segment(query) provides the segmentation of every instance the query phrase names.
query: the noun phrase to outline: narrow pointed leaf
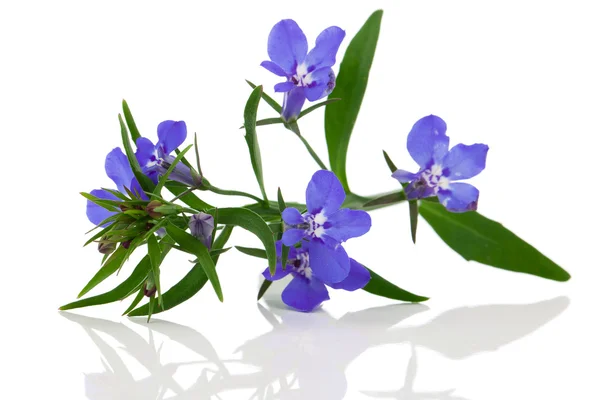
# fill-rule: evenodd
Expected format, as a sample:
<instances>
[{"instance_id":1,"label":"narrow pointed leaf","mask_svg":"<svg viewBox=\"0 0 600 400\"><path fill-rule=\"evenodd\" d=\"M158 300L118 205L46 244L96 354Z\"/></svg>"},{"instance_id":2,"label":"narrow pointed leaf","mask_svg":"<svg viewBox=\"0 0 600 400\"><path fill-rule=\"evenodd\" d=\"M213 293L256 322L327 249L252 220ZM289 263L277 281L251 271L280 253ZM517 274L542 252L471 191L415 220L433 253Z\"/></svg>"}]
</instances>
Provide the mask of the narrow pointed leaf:
<instances>
[{"instance_id":1,"label":"narrow pointed leaf","mask_svg":"<svg viewBox=\"0 0 600 400\"><path fill-rule=\"evenodd\" d=\"M327 105L341 100L341 98L330 98L322 102L309 107L304 110L299 114L298 119L298 120L306 115L319 108Z\"/></svg>"},{"instance_id":2,"label":"narrow pointed leaf","mask_svg":"<svg viewBox=\"0 0 600 400\"><path fill-rule=\"evenodd\" d=\"M150 235L148 238L148 254L150 258L150 262L152 266L153 276L154 274L154 280L157 291L158 299L158 305L162 304L162 295L160 283L160 269L161 259L160 248L158 242L155 235Z\"/></svg>"},{"instance_id":3,"label":"narrow pointed leaf","mask_svg":"<svg viewBox=\"0 0 600 400\"><path fill-rule=\"evenodd\" d=\"M266 251L262 249L256 248L252 248L241 246L235 246L236 250L237 250L247 255L253 256L258 258L267 259Z\"/></svg>"},{"instance_id":4,"label":"narrow pointed leaf","mask_svg":"<svg viewBox=\"0 0 600 400\"><path fill-rule=\"evenodd\" d=\"M127 314L132 310L140 303L144 296L144 287L141 287L138 292L138 293L128 308L124 311L122 315L126 315Z\"/></svg>"},{"instance_id":5,"label":"narrow pointed leaf","mask_svg":"<svg viewBox=\"0 0 600 400\"><path fill-rule=\"evenodd\" d=\"M123 99L122 104L123 112L127 126L131 135L133 141L135 142L141 136L134 120L132 114L128 105L126 101L124 100Z\"/></svg>"},{"instance_id":6,"label":"narrow pointed leaf","mask_svg":"<svg viewBox=\"0 0 600 400\"><path fill-rule=\"evenodd\" d=\"M391 159L388 154L384 149L383 152L384 158L388 167L392 173L396 172L398 169Z\"/></svg>"},{"instance_id":7,"label":"narrow pointed leaf","mask_svg":"<svg viewBox=\"0 0 600 400\"><path fill-rule=\"evenodd\" d=\"M282 107L277 102L263 91L261 94L262 99L268 104L279 114L281 114ZM251 82L247 80L245 81L254 89L258 86L256 85Z\"/></svg>"},{"instance_id":8,"label":"narrow pointed leaf","mask_svg":"<svg viewBox=\"0 0 600 400\"><path fill-rule=\"evenodd\" d=\"M379 10L372 14L349 44L340 66L335 88L329 98L340 98L344 101L327 104L325 111L325 130L330 162L332 170L340 180L346 192L350 192L346 172L346 159L350 138L359 112L366 88L378 38L383 11Z\"/></svg>"},{"instance_id":9,"label":"narrow pointed leaf","mask_svg":"<svg viewBox=\"0 0 600 400\"><path fill-rule=\"evenodd\" d=\"M466 260L479 262L483 264L507 270L529 274L557 281L566 281L570 279L569 273L540 252L499 223L487 218L475 211L460 213L452 213L447 211L443 205L439 204L422 202L420 206L419 213L431 226L441 239Z\"/></svg>"},{"instance_id":10,"label":"narrow pointed leaf","mask_svg":"<svg viewBox=\"0 0 600 400\"><path fill-rule=\"evenodd\" d=\"M268 203L268 200L264 186L261 155L256 132L256 122L258 105L260 100L260 96L262 92L262 86L258 86L251 93L245 107L244 114L244 125L246 132L245 138L249 149L250 157L252 166L258 183L264 200Z\"/></svg>"},{"instance_id":11,"label":"narrow pointed leaf","mask_svg":"<svg viewBox=\"0 0 600 400\"><path fill-rule=\"evenodd\" d=\"M172 224L169 224L166 228L169 235L174 240L184 249L192 253L197 257L198 265L200 265L209 279L220 301L223 301L223 296L221 287L214 262L210 255L208 250L201 241L183 230Z\"/></svg>"},{"instance_id":12,"label":"narrow pointed leaf","mask_svg":"<svg viewBox=\"0 0 600 400\"><path fill-rule=\"evenodd\" d=\"M422 302L428 300L428 297L419 296L400 288L382 277L370 269L367 268L371 275L371 279L363 289L368 292L376 295L396 300L410 302Z\"/></svg>"},{"instance_id":13,"label":"narrow pointed leaf","mask_svg":"<svg viewBox=\"0 0 600 400\"><path fill-rule=\"evenodd\" d=\"M100 269L94 276L85 286L77 296L79 299L107 278L118 270L124 261L128 252L129 251L122 246L118 246L120 247L114 252L112 254Z\"/></svg>"},{"instance_id":14,"label":"narrow pointed leaf","mask_svg":"<svg viewBox=\"0 0 600 400\"><path fill-rule=\"evenodd\" d=\"M158 309L154 310L154 314L166 311L184 302L192 297L202 289L208 280L203 268L197 263L179 282L163 294L163 303ZM232 226L226 226L213 244L213 248L223 248L230 236L233 228ZM148 314L150 305L146 304L134 310L127 315L132 316L143 316ZM217 255L212 258L216 265L219 256Z\"/></svg>"},{"instance_id":15,"label":"narrow pointed leaf","mask_svg":"<svg viewBox=\"0 0 600 400\"><path fill-rule=\"evenodd\" d=\"M206 211L214 207L197 197L194 193L191 192L184 195L179 199L184 203L195 210L200 211ZM187 187L178 182L168 181L165 186L170 192L176 196L177 196L189 189Z\"/></svg>"},{"instance_id":16,"label":"narrow pointed leaf","mask_svg":"<svg viewBox=\"0 0 600 400\"><path fill-rule=\"evenodd\" d=\"M121 136L124 148L131 167L134 174L140 185L144 191L153 192L154 186L155 186L151 179L146 176L142 171L140 166L135 156L135 153L131 145L129 138L127 127L126 127L120 114L119 113L118 117L121 129Z\"/></svg>"},{"instance_id":17,"label":"narrow pointed leaf","mask_svg":"<svg viewBox=\"0 0 600 400\"><path fill-rule=\"evenodd\" d=\"M188 145L183 151L179 152L164 175L161 176L158 183L155 188L153 192L154 194L159 195L162 189L167 182L170 175L175 169L178 163L183 159L185 155L190 149L193 145Z\"/></svg>"},{"instance_id":18,"label":"narrow pointed leaf","mask_svg":"<svg viewBox=\"0 0 600 400\"><path fill-rule=\"evenodd\" d=\"M151 270L151 266L149 257L147 254L137 265L129 277L115 288L102 294L83 299L64 305L59 308L61 310L66 310L111 303L117 301L121 300L128 295L145 280L148 274ZM167 237L161 240L161 255L163 258L168 254L171 245L170 238Z\"/></svg>"},{"instance_id":19,"label":"narrow pointed leaf","mask_svg":"<svg viewBox=\"0 0 600 400\"><path fill-rule=\"evenodd\" d=\"M266 279L264 279L259 289L259 291L257 297L257 301L261 299L271 285L272 283L273 282Z\"/></svg>"},{"instance_id":20,"label":"narrow pointed leaf","mask_svg":"<svg viewBox=\"0 0 600 400\"><path fill-rule=\"evenodd\" d=\"M216 223L229 225L236 225L253 233L261 240L266 251L269 263L269 268L272 274L274 274L276 269L277 257L273 235L271 230L264 220L254 212L244 208L219 208L218 221L215 221Z\"/></svg>"},{"instance_id":21,"label":"narrow pointed leaf","mask_svg":"<svg viewBox=\"0 0 600 400\"><path fill-rule=\"evenodd\" d=\"M410 200L409 203L409 211L411 230L411 234L412 240L416 245L416 237L418 218L419 213L418 210L419 206L417 200Z\"/></svg>"}]
</instances>

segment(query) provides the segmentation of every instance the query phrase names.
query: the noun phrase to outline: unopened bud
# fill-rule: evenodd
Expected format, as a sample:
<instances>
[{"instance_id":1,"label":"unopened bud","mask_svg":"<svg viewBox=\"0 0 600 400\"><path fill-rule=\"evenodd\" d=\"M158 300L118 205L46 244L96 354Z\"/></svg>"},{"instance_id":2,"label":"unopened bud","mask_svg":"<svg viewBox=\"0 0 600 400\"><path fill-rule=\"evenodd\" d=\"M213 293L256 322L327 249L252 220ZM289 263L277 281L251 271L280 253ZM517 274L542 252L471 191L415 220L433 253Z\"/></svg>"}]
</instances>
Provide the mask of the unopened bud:
<instances>
[{"instance_id":1,"label":"unopened bud","mask_svg":"<svg viewBox=\"0 0 600 400\"><path fill-rule=\"evenodd\" d=\"M98 243L98 251L102 254L109 254L115 251L116 247L116 243L108 241L106 236L104 236Z\"/></svg>"},{"instance_id":2,"label":"unopened bud","mask_svg":"<svg viewBox=\"0 0 600 400\"><path fill-rule=\"evenodd\" d=\"M210 250L212 242L212 236L214 229L214 219L212 215L201 212L201 213L193 215L192 216L189 223L190 233L199 240Z\"/></svg>"},{"instance_id":3,"label":"unopened bud","mask_svg":"<svg viewBox=\"0 0 600 400\"><path fill-rule=\"evenodd\" d=\"M175 205L168 204L164 205L161 205L155 208L154 207L154 212L159 213L162 215L170 215L179 213L182 209L181 206Z\"/></svg>"},{"instance_id":4,"label":"unopened bud","mask_svg":"<svg viewBox=\"0 0 600 400\"><path fill-rule=\"evenodd\" d=\"M163 205L160 201L156 200L153 200L147 205L146 210L147 212L152 218L157 219L161 218L163 214L160 213L155 210Z\"/></svg>"},{"instance_id":5,"label":"unopened bud","mask_svg":"<svg viewBox=\"0 0 600 400\"><path fill-rule=\"evenodd\" d=\"M131 244L131 240L127 240L127 241L122 242L122 246L126 249L130 249L129 248Z\"/></svg>"},{"instance_id":6,"label":"unopened bud","mask_svg":"<svg viewBox=\"0 0 600 400\"><path fill-rule=\"evenodd\" d=\"M144 284L144 295L147 297L153 297L155 294L157 290L156 286L152 283L148 281Z\"/></svg>"}]
</instances>

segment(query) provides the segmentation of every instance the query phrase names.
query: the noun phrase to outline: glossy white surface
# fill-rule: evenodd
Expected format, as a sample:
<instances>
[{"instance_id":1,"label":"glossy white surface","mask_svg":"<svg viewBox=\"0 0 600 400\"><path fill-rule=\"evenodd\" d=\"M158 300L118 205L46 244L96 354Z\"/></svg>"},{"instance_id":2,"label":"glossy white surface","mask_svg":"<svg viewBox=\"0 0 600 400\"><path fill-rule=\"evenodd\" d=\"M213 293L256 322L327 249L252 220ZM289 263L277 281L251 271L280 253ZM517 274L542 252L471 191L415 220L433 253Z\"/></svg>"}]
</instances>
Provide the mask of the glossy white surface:
<instances>
[{"instance_id":1,"label":"glossy white surface","mask_svg":"<svg viewBox=\"0 0 600 400\"><path fill-rule=\"evenodd\" d=\"M245 2L226 4L199 2L25 2L0 3L0 127L2 138L1 257L3 314L0 326L2 398L121 399L352 399L467 400L597 399L598 345L598 169L600 86L596 2L361 2ZM466 262L448 248L422 220L416 247L410 239L406 204L372 213L373 229L367 236L347 242L347 253L403 288L433 298L423 305L399 304L364 293L335 292L320 311L308 315L284 309L273 292L266 301L256 303L257 276L266 265L232 250L222 256L219 269L225 300L222 305L208 287L188 302L149 323L118 317L128 304L117 304L60 314L56 307L70 301L96 271L100 258L94 248L80 248L90 225L84 214L85 202L78 193L111 184L102 168L106 154L120 142L117 118L122 97L128 100L142 134L154 139L157 124L164 119L186 120L190 134L198 131L204 172L215 185L258 193L240 126L248 89L243 78L263 84L269 94L278 79L258 66L266 57L266 39L271 26L281 18L294 18L304 30L311 44L322 29L335 23L348 31L340 55L368 15L377 8L385 9L380 40L363 106L350 144L348 173L352 190L364 195L396 189L380 151L386 149L400 168L415 169L405 147L406 135L417 118L433 113L447 120L451 144L483 142L490 146L487 170L471 181L481 192L479 212L505 225L573 274L571 282L558 283ZM302 200L305 187L316 167L295 137L277 125L259 129L266 186L272 198L280 185L287 200ZM302 131L322 158L327 159L321 109L300 122ZM173 254L163 266L164 287L176 283L191 267L185 256ZM243 199L206 195L207 201L222 206L246 204ZM256 247L257 239L237 230L230 243ZM92 293L101 293L124 279L122 275L109 279ZM127 274L141 255L136 253L121 273ZM261 119L275 116L264 104L259 111Z\"/></svg>"}]
</instances>

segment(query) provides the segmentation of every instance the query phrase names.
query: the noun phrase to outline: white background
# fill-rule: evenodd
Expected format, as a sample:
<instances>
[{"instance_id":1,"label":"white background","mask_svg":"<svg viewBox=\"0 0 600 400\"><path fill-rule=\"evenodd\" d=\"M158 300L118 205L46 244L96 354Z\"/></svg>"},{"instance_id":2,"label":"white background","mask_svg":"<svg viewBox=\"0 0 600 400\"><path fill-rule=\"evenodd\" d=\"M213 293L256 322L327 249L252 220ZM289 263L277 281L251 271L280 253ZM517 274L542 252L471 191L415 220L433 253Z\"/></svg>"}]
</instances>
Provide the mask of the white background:
<instances>
[{"instance_id":1,"label":"white background","mask_svg":"<svg viewBox=\"0 0 600 400\"><path fill-rule=\"evenodd\" d=\"M600 109L599 13L595 2L456 2L343 1L261 2L4 2L0 4L0 118L2 185L0 200L2 226L0 354L2 398L121 399L194 398L371 399L598 399L598 223L598 113ZM279 19L295 18L312 44L321 29L336 24L347 31L338 59L367 17L378 8L385 9L381 33L367 92L350 146L348 173L352 190L365 195L397 188L380 154L385 148L400 168L416 169L405 148L406 135L417 118L433 113L445 119L452 144L482 142L490 146L487 169L472 181L481 191L479 212L501 222L568 270L574 278L564 284L466 262L450 250L421 220L416 247L410 240L406 204L375 212L370 234L346 243L349 254L407 290L433 298L424 305L402 305L364 293L334 292L321 311L306 315L285 310L276 299L256 304L257 275L266 265L232 250L218 264L226 302L220 304L209 287L180 307L156 318L151 324L118 317L129 303L60 314L56 307L72 300L98 267L100 257L93 247L82 248L83 233L91 227L85 216L85 200L77 193L112 184L103 172L104 156L120 143L117 117L123 97L128 100L142 134L154 140L158 123L166 119L186 120L190 133L198 132L204 172L214 185L258 193L240 125L249 89L243 79L264 84L268 94L279 79L258 66L266 58L267 34ZM292 134L277 125L259 129L266 185L272 199L280 185L287 200L299 200L316 166ZM302 131L322 157L326 159L322 109L301 120ZM172 285L191 268L184 255L170 255L163 267L164 286ZM112 277L92 293L99 293L119 283L141 257L136 254L119 277ZM245 204L242 198L205 197L217 206ZM238 230L230 243L253 246L257 239ZM276 116L263 104L259 111L262 118Z\"/></svg>"}]
</instances>

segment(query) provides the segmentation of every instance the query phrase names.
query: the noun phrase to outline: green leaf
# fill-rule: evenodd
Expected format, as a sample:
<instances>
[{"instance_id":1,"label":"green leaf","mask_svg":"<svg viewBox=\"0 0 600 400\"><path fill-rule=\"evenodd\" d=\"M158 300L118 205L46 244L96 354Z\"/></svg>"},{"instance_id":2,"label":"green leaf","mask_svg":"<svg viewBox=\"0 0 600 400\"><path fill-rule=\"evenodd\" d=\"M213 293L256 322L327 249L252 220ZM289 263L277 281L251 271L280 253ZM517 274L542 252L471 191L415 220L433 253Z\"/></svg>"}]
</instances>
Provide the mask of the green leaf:
<instances>
[{"instance_id":1,"label":"green leaf","mask_svg":"<svg viewBox=\"0 0 600 400\"><path fill-rule=\"evenodd\" d=\"M149 192L153 192L154 186L155 186L151 179L146 176L142 171L140 166L135 156L135 152L134 152L130 142L128 132L126 127L120 114L119 113L118 117L121 129L121 135L126 154L135 177L138 181L143 190Z\"/></svg>"},{"instance_id":2,"label":"green leaf","mask_svg":"<svg viewBox=\"0 0 600 400\"><path fill-rule=\"evenodd\" d=\"M209 279L220 301L223 302L223 296L221 287L214 262L210 255L209 251L203 243L190 234L170 223L166 228L169 235L174 240L183 248L196 256L198 264L203 268L204 272Z\"/></svg>"},{"instance_id":3,"label":"green leaf","mask_svg":"<svg viewBox=\"0 0 600 400\"><path fill-rule=\"evenodd\" d=\"M153 314L154 309L156 300L155 301L155 296L151 296L149 299L149 310L148 315L147 322L149 322Z\"/></svg>"},{"instance_id":4,"label":"green leaf","mask_svg":"<svg viewBox=\"0 0 600 400\"><path fill-rule=\"evenodd\" d=\"M155 235L150 235L148 238L148 253L152 267L154 278L155 285L157 289L158 299L158 305L162 304L162 295L160 283L160 267L161 261L160 248L157 240Z\"/></svg>"},{"instance_id":5,"label":"green leaf","mask_svg":"<svg viewBox=\"0 0 600 400\"><path fill-rule=\"evenodd\" d=\"M278 203L279 211L282 213L287 207L285 202L282 196L281 190L279 187L278 190L277 195L278 199Z\"/></svg>"},{"instance_id":6,"label":"green leaf","mask_svg":"<svg viewBox=\"0 0 600 400\"><path fill-rule=\"evenodd\" d=\"M325 111L325 129L331 169L341 181L346 192L350 192L346 171L346 158L350 139L361 105L367 85L369 73L374 56L378 38L383 10L378 10L373 13L349 44L340 66L335 88L329 98L340 98L344 101L327 104Z\"/></svg>"},{"instance_id":7,"label":"green leaf","mask_svg":"<svg viewBox=\"0 0 600 400\"><path fill-rule=\"evenodd\" d=\"M106 188L100 188L103 190L110 193L124 201L129 201L132 199L130 199L126 196L117 190Z\"/></svg>"},{"instance_id":8,"label":"green leaf","mask_svg":"<svg viewBox=\"0 0 600 400\"><path fill-rule=\"evenodd\" d=\"M134 120L128 105L126 101L124 100L123 99L122 104L123 112L127 126L129 129L132 138L134 142L138 140L137 139L141 137L141 136L137 127Z\"/></svg>"},{"instance_id":9,"label":"green leaf","mask_svg":"<svg viewBox=\"0 0 600 400\"><path fill-rule=\"evenodd\" d=\"M371 275L371 279L363 289L368 292L376 295L396 300L410 302L420 302L428 300L428 298L411 293L401 288L386 280L371 270L367 268Z\"/></svg>"},{"instance_id":10,"label":"green leaf","mask_svg":"<svg viewBox=\"0 0 600 400\"><path fill-rule=\"evenodd\" d=\"M364 210L369 208L385 206L401 202L406 201L406 197L403 191L388 193L374 199L370 200L363 205Z\"/></svg>"},{"instance_id":11,"label":"green leaf","mask_svg":"<svg viewBox=\"0 0 600 400\"><path fill-rule=\"evenodd\" d=\"M179 198L183 202L190 207L198 211L206 211L214 207L197 197L194 193L191 192L186 194ZM178 196L185 192L188 188L180 183L178 182L168 181L165 186L170 192L176 196Z\"/></svg>"},{"instance_id":12,"label":"green leaf","mask_svg":"<svg viewBox=\"0 0 600 400\"><path fill-rule=\"evenodd\" d=\"M439 204L422 202L419 211L422 216L446 244L468 261L475 261L494 267L512 271L525 273L557 281L566 281L570 279L569 273L499 223L485 217L474 211L459 213L448 212L443 205Z\"/></svg>"},{"instance_id":13,"label":"green leaf","mask_svg":"<svg viewBox=\"0 0 600 400\"><path fill-rule=\"evenodd\" d=\"M159 181L154 190L153 193L157 195L160 195L162 189L165 185L170 175L175 169L178 163L183 159L185 155L190 149L193 145L188 145L183 151L179 152L167 170L165 174L160 177Z\"/></svg>"},{"instance_id":14,"label":"green leaf","mask_svg":"<svg viewBox=\"0 0 600 400\"><path fill-rule=\"evenodd\" d=\"M201 177L203 176L201 168L199 151L197 139L197 135L195 132L194 137L194 147L195 151L196 163L198 171L198 173L200 176Z\"/></svg>"},{"instance_id":15,"label":"green leaf","mask_svg":"<svg viewBox=\"0 0 600 400\"><path fill-rule=\"evenodd\" d=\"M124 311L122 315L126 315L138 305L144 296L144 287L142 286L139 290L138 294L136 296L128 308Z\"/></svg>"},{"instance_id":16,"label":"green leaf","mask_svg":"<svg viewBox=\"0 0 600 400\"><path fill-rule=\"evenodd\" d=\"M278 114L281 114L282 108L278 103L277 101L276 101L268 95L263 92L261 92L261 96L263 100L269 104ZM258 86L256 85L251 82L247 80L245 81L254 89Z\"/></svg>"},{"instance_id":17,"label":"green leaf","mask_svg":"<svg viewBox=\"0 0 600 400\"><path fill-rule=\"evenodd\" d=\"M201 290L208 280L203 268L197 263L176 285L163 294L163 304L159 309L154 310L154 314L166 311L184 302L192 297ZM233 229L233 226L226 226L213 244L213 249L223 248L230 236ZM147 304L136 309L128 314L130 316L140 316L147 315L149 311L149 305ZM213 256L213 260L216 264L218 256Z\"/></svg>"},{"instance_id":18,"label":"green leaf","mask_svg":"<svg viewBox=\"0 0 600 400\"><path fill-rule=\"evenodd\" d=\"M261 240L265 248L269 263L269 268L272 274L275 272L277 260L277 257L273 235L269 227L261 217L254 212L244 208L220 208L218 214L218 221L214 221L217 223L229 225L236 225L253 233Z\"/></svg>"},{"instance_id":19,"label":"green leaf","mask_svg":"<svg viewBox=\"0 0 600 400\"><path fill-rule=\"evenodd\" d=\"M223 229L219 236L214 240L211 250L211 256L216 266L219 258L220 253L212 253L224 248L225 245L229 239L233 230L234 226L230 225L226 225Z\"/></svg>"},{"instance_id":20,"label":"green leaf","mask_svg":"<svg viewBox=\"0 0 600 400\"><path fill-rule=\"evenodd\" d=\"M259 289L259 291L257 297L257 301L261 299L266 292L269 287L270 287L272 283L273 282L266 279L264 279Z\"/></svg>"},{"instance_id":21,"label":"green leaf","mask_svg":"<svg viewBox=\"0 0 600 400\"><path fill-rule=\"evenodd\" d=\"M410 200L409 203L409 211L411 230L411 234L412 240L416 245L416 237L418 218L419 212L418 210L419 206L417 200Z\"/></svg>"},{"instance_id":22,"label":"green leaf","mask_svg":"<svg viewBox=\"0 0 600 400\"><path fill-rule=\"evenodd\" d=\"M301 112L297 118L298 120L304 116L319 108L327 105L341 100L341 98L330 98L322 102L309 107Z\"/></svg>"},{"instance_id":23,"label":"green leaf","mask_svg":"<svg viewBox=\"0 0 600 400\"><path fill-rule=\"evenodd\" d=\"M289 252L289 247L285 245L282 244L281 257L281 264L283 269L285 270L287 265L287 261ZM283 212L287 207L285 202L282 196L281 190L282 189L278 188L278 204L280 212L284 213ZM283 226L282 227L282 233L278 236L279 241L283 232ZM283 225L283 221L282 224Z\"/></svg>"},{"instance_id":24,"label":"green leaf","mask_svg":"<svg viewBox=\"0 0 600 400\"><path fill-rule=\"evenodd\" d=\"M252 248L240 246L234 246L237 250L247 255L253 256L258 258L267 259L267 255L265 250L257 248Z\"/></svg>"},{"instance_id":25,"label":"green leaf","mask_svg":"<svg viewBox=\"0 0 600 400\"><path fill-rule=\"evenodd\" d=\"M104 228L89 239L84 245L84 247L96 240L100 238L112 229L112 226L110 225Z\"/></svg>"},{"instance_id":26,"label":"green leaf","mask_svg":"<svg viewBox=\"0 0 600 400\"><path fill-rule=\"evenodd\" d=\"M244 125L246 132L245 138L248 146L252 165L259 186L264 200L268 203L268 200L264 186L261 155L256 132L256 122L258 105L260 100L260 96L262 92L262 86L258 86L251 93L244 109Z\"/></svg>"},{"instance_id":27,"label":"green leaf","mask_svg":"<svg viewBox=\"0 0 600 400\"><path fill-rule=\"evenodd\" d=\"M80 298L83 296L111 275L117 271L125 260L128 250L122 246L118 246L120 247L114 252L111 255L108 259L100 269L94 276L85 286L81 291L77 297Z\"/></svg>"},{"instance_id":28,"label":"green leaf","mask_svg":"<svg viewBox=\"0 0 600 400\"><path fill-rule=\"evenodd\" d=\"M386 151L384 149L383 152L384 158L388 167L392 173L396 172L398 169L393 162Z\"/></svg>"},{"instance_id":29,"label":"green leaf","mask_svg":"<svg viewBox=\"0 0 600 400\"><path fill-rule=\"evenodd\" d=\"M119 202L118 202L111 200L101 199L94 196L90 194L84 192L80 192L81 195L87 199L100 206L112 212L117 212L120 210L119 207Z\"/></svg>"}]
</instances>

